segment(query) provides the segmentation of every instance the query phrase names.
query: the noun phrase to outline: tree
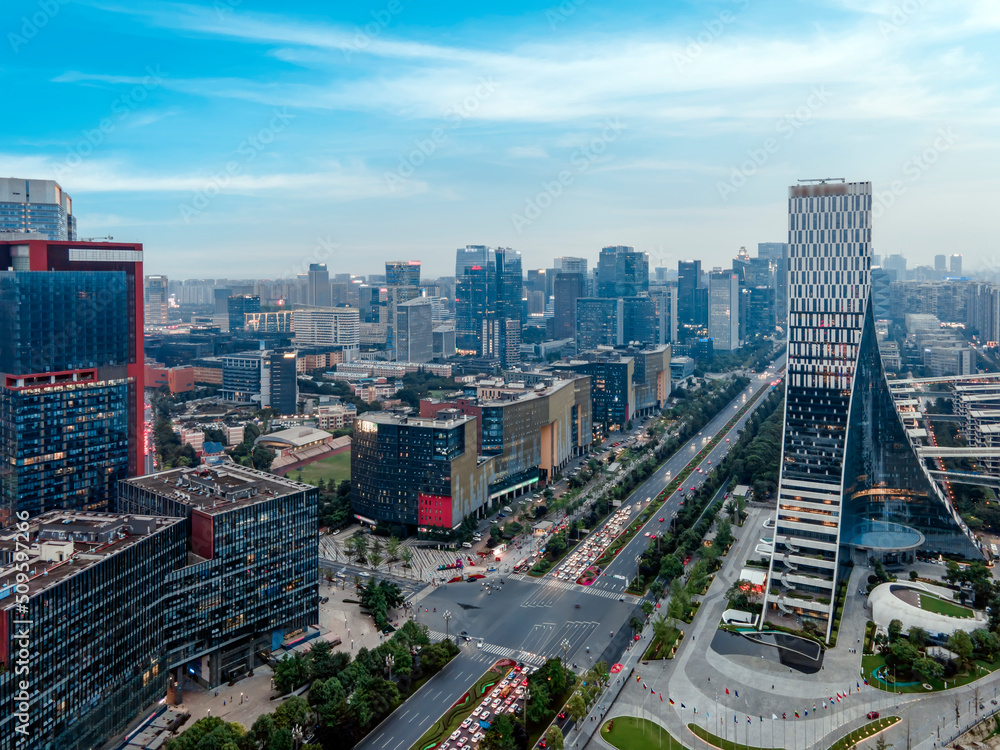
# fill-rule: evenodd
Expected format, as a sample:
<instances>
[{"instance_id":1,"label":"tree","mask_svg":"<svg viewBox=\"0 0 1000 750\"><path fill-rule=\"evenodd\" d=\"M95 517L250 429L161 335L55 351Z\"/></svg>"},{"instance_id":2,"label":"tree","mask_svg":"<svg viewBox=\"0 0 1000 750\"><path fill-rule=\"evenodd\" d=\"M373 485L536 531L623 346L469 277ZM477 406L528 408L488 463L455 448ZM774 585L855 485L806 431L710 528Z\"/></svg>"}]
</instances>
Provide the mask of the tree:
<instances>
[{"instance_id":1,"label":"tree","mask_svg":"<svg viewBox=\"0 0 1000 750\"><path fill-rule=\"evenodd\" d=\"M892 743L888 743L883 735L879 735L876 740L876 744L875 746L876 750L887 750L895 745Z\"/></svg>"},{"instance_id":2,"label":"tree","mask_svg":"<svg viewBox=\"0 0 1000 750\"><path fill-rule=\"evenodd\" d=\"M564 746L564 738L561 729L556 725L551 725L545 735L547 746L553 750L563 750Z\"/></svg>"},{"instance_id":3,"label":"tree","mask_svg":"<svg viewBox=\"0 0 1000 750\"><path fill-rule=\"evenodd\" d=\"M378 566L383 562L383 556L378 552L373 551L368 554L368 561L371 565L373 569L377 570Z\"/></svg>"},{"instance_id":4,"label":"tree","mask_svg":"<svg viewBox=\"0 0 1000 750\"><path fill-rule=\"evenodd\" d=\"M404 564L405 566L410 567L412 560L412 550L408 547L401 547L399 554L400 559Z\"/></svg>"},{"instance_id":5,"label":"tree","mask_svg":"<svg viewBox=\"0 0 1000 750\"><path fill-rule=\"evenodd\" d=\"M640 607L644 614L649 615L654 611L655 607L652 602L647 600L643 600Z\"/></svg>"},{"instance_id":6,"label":"tree","mask_svg":"<svg viewBox=\"0 0 1000 750\"><path fill-rule=\"evenodd\" d=\"M305 660L299 652L295 652L277 661L274 672L275 686L280 693L288 693L306 682L308 675L308 670Z\"/></svg>"},{"instance_id":7,"label":"tree","mask_svg":"<svg viewBox=\"0 0 1000 750\"><path fill-rule=\"evenodd\" d=\"M581 695L578 692L573 694L567 704L567 714L573 721L578 723L586 716L587 708Z\"/></svg>"},{"instance_id":8,"label":"tree","mask_svg":"<svg viewBox=\"0 0 1000 750\"><path fill-rule=\"evenodd\" d=\"M302 697L293 695L282 702L274 712L274 724L278 729L286 728L290 729L296 726L305 726L311 723L311 711L308 702Z\"/></svg>"},{"instance_id":9,"label":"tree","mask_svg":"<svg viewBox=\"0 0 1000 750\"><path fill-rule=\"evenodd\" d=\"M400 547L400 540L395 537L389 537L384 548L390 561L398 559Z\"/></svg>"},{"instance_id":10,"label":"tree","mask_svg":"<svg viewBox=\"0 0 1000 750\"><path fill-rule=\"evenodd\" d=\"M926 683L933 679L938 679L942 677L944 673L944 666L935 659L924 656L915 660L912 665L912 669L913 673L922 677Z\"/></svg>"},{"instance_id":11,"label":"tree","mask_svg":"<svg viewBox=\"0 0 1000 750\"><path fill-rule=\"evenodd\" d=\"M519 750L516 742L514 720L507 714L498 714L485 732L479 746L484 750Z\"/></svg>"},{"instance_id":12,"label":"tree","mask_svg":"<svg viewBox=\"0 0 1000 750\"><path fill-rule=\"evenodd\" d=\"M683 563L673 554L663 556L660 565L660 576L669 581L679 578L683 573Z\"/></svg>"},{"instance_id":13,"label":"tree","mask_svg":"<svg viewBox=\"0 0 1000 750\"><path fill-rule=\"evenodd\" d=\"M526 713L527 719L533 723L540 723L549 718L549 708L552 698L552 694L547 684L540 683L531 688L531 693Z\"/></svg>"},{"instance_id":14,"label":"tree","mask_svg":"<svg viewBox=\"0 0 1000 750\"><path fill-rule=\"evenodd\" d=\"M923 648L927 640L928 636L927 632L918 626L911 626L907 634L907 638L916 648L921 649Z\"/></svg>"},{"instance_id":15,"label":"tree","mask_svg":"<svg viewBox=\"0 0 1000 750\"><path fill-rule=\"evenodd\" d=\"M715 539L715 543L721 550L726 548L733 542L734 538L732 532L731 524L721 518L717 523L717 533Z\"/></svg>"},{"instance_id":16,"label":"tree","mask_svg":"<svg viewBox=\"0 0 1000 750\"><path fill-rule=\"evenodd\" d=\"M890 643L896 642L900 637L902 630L902 622L898 619L891 620L887 629Z\"/></svg>"},{"instance_id":17,"label":"tree","mask_svg":"<svg viewBox=\"0 0 1000 750\"><path fill-rule=\"evenodd\" d=\"M210 716L198 720L183 733L167 742L167 750L220 750L228 744L232 744L241 747L246 734L245 730L240 724L233 722L226 722L220 718Z\"/></svg>"},{"instance_id":18,"label":"tree","mask_svg":"<svg viewBox=\"0 0 1000 750\"><path fill-rule=\"evenodd\" d=\"M948 640L948 649L954 652L959 658L961 666L965 666L971 662L974 648L972 639L966 631L958 630L951 635Z\"/></svg>"}]
</instances>

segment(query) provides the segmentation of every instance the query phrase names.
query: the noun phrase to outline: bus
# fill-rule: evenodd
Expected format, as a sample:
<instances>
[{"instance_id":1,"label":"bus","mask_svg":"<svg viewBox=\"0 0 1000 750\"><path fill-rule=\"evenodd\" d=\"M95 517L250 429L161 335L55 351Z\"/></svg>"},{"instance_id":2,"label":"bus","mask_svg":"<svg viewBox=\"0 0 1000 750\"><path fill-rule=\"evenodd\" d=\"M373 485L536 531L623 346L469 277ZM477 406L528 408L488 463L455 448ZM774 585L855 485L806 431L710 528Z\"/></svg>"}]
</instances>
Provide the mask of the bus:
<instances>
[{"instance_id":1,"label":"bus","mask_svg":"<svg viewBox=\"0 0 1000 750\"><path fill-rule=\"evenodd\" d=\"M1000 552L996 543L992 543L991 546L992 560L1000 560Z\"/></svg>"}]
</instances>

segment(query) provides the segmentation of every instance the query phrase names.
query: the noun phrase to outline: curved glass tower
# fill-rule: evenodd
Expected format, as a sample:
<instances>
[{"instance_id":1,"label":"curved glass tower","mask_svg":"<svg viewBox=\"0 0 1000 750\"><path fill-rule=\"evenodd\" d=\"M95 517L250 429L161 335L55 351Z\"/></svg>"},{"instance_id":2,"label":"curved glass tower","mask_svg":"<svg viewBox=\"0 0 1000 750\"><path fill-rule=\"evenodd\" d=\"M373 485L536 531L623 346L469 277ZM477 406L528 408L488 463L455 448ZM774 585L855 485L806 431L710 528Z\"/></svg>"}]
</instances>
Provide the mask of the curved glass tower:
<instances>
[{"instance_id":1,"label":"curved glass tower","mask_svg":"<svg viewBox=\"0 0 1000 750\"><path fill-rule=\"evenodd\" d=\"M766 610L812 622L830 639L840 570L848 561L864 564L871 555L879 559L905 559L916 550L976 557L979 552L968 531L912 449L886 383L877 344L871 300L871 183L824 182L794 186L789 189L788 356L784 429L774 547L765 599Z\"/></svg>"}]
</instances>

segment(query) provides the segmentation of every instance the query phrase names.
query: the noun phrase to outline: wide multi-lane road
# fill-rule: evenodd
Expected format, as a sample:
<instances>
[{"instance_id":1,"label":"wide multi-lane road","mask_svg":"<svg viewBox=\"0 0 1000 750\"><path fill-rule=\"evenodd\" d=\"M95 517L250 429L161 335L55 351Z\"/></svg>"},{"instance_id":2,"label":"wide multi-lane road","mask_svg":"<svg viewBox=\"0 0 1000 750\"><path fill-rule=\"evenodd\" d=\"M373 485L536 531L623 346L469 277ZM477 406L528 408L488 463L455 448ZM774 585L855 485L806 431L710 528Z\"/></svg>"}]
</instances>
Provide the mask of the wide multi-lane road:
<instances>
[{"instance_id":1,"label":"wide multi-lane road","mask_svg":"<svg viewBox=\"0 0 1000 750\"><path fill-rule=\"evenodd\" d=\"M625 582L611 576L634 577L636 559L650 542L641 533L622 550L599 582L587 588L552 578L534 579L517 576L492 579L493 588L485 588L481 582L460 582L423 590L416 598L417 621L428 626L434 636L468 634L460 639L461 653L371 733L358 747L367 750L408 750L448 707L461 697L470 685L496 658L507 657L538 665L548 658L565 655L569 663L582 670L600 659L613 660L624 651L631 638L628 621L638 610L638 598L624 594ZM766 374L754 375L751 384L728 405L631 495L626 505L657 495L694 457L714 435L720 434L720 443L702 462L704 469L717 463L734 440L762 399L751 401L760 388L778 377L774 368L782 365L783 357ZM662 515L665 527L681 501L675 493L642 531L659 530ZM722 435L727 423L746 402L752 405L740 421ZM685 491L704 479L697 472L684 482Z\"/></svg>"}]
</instances>

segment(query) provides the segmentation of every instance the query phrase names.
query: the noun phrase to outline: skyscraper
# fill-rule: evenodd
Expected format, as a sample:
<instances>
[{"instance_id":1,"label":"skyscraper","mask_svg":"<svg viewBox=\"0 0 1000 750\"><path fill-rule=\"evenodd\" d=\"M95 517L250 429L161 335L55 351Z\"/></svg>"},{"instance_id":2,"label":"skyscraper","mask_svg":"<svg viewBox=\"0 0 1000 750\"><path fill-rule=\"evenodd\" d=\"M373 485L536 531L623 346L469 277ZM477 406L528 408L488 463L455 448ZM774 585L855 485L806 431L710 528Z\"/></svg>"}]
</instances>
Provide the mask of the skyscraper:
<instances>
[{"instance_id":1,"label":"skyscraper","mask_svg":"<svg viewBox=\"0 0 1000 750\"><path fill-rule=\"evenodd\" d=\"M0 302L4 323L0 339L0 467L0 526L19 510L35 515L53 509L102 509L113 497L117 480L141 472L144 429L144 392L142 246L137 244L25 241L0 241L0 268L12 269L0 273Z\"/></svg>"},{"instance_id":2,"label":"skyscraper","mask_svg":"<svg viewBox=\"0 0 1000 750\"><path fill-rule=\"evenodd\" d=\"M701 286L701 260L680 260L678 264L677 309L678 327L694 328L698 326L697 303L697 291Z\"/></svg>"},{"instance_id":3,"label":"skyscraper","mask_svg":"<svg viewBox=\"0 0 1000 750\"><path fill-rule=\"evenodd\" d=\"M399 304L396 309L395 335L396 357L397 361L420 363L430 362L433 358L433 325L431 301L427 298L419 297Z\"/></svg>"},{"instance_id":4,"label":"skyscraper","mask_svg":"<svg viewBox=\"0 0 1000 750\"><path fill-rule=\"evenodd\" d=\"M144 280L144 325L167 325L169 321L168 292L168 281L166 276L157 275L153 276L146 276Z\"/></svg>"},{"instance_id":5,"label":"skyscraper","mask_svg":"<svg viewBox=\"0 0 1000 750\"><path fill-rule=\"evenodd\" d=\"M915 455L889 393L877 345L871 299L871 183L822 182L789 188L789 319L787 381L782 458L773 553L765 593L765 616L770 609L813 623L829 640L844 559L865 564L870 556L885 560L906 559L915 551L970 555L977 553L956 513Z\"/></svg>"},{"instance_id":6,"label":"skyscraper","mask_svg":"<svg viewBox=\"0 0 1000 750\"><path fill-rule=\"evenodd\" d=\"M582 275L586 280L588 269L588 262L586 258L572 257L561 257L554 260L554 266L556 270L562 273L577 273Z\"/></svg>"},{"instance_id":7,"label":"skyscraper","mask_svg":"<svg viewBox=\"0 0 1000 750\"><path fill-rule=\"evenodd\" d=\"M420 282L421 262L412 260L410 261L389 261L385 262L386 282L386 286L405 286L420 287Z\"/></svg>"},{"instance_id":8,"label":"skyscraper","mask_svg":"<svg viewBox=\"0 0 1000 750\"><path fill-rule=\"evenodd\" d=\"M260 313L260 297L253 295L233 295L228 297L227 306L229 329L229 333L238 333L246 330L246 314Z\"/></svg>"},{"instance_id":9,"label":"skyscraper","mask_svg":"<svg viewBox=\"0 0 1000 750\"><path fill-rule=\"evenodd\" d=\"M558 272L555 280L554 297L554 313L555 339L574 338L576 329L576 301L585 296L585 276L579 273Z\"/></svg>"},{"instance_id":10,"label":"skyscraper","mask_svg":"<svg viewBox=\"0 0 1000 750\"><path fill-rule=\"evenodd\" d=\"M943 254L939 254L934 256L934 267L935 271L947 271L947 256Z\"/></svg>"},{"instance_id":11,"label":"skyscraper","mask_svg":"<svg viewBox=\"0 0 1000 750\"><path fill-rule=\"evenodd\" d=\"M658 333L656 307L656 303L653 298L646 296L622 298L622 343L633 345L650 346L658 343Z\"/></svg>"},{"instance_id":12,"label":"skyscraper","mask_svg":"<svg viewBox=\"0 0 1000 750\"><path fill-rule=\"evenodd\" d=\"M952 254L949 259L950 267L950 273L959 277L962 273L962 260L963 256L960 254Z\"/></svg>"},{"instance_id":13,"label":"skyscraper","mask_svg":"<svg viewBox=\"0 0 1000 750\"><path fill-rule=\"evenodd\" d=\"M326 264L311 263L308 270L308 284L307 301L309 305L321 307L332 307L332 288L328 271Z\"/></svg>"},{"instance_id":14,"label":"skyscraper","mask_svg":"<svg viewBox=\"0 0 1000 750\"><path fill-rule=\"evenodd\" d=\"M598 267L598 296L607 298L639 296L649 291L649 280L648 257L645 253L637 251L632 246L612 246L601 249Z\"/></svg>"},{"instance_id":15,"label":"skyscraper","mask_svg":"<svg viewBox=\"0 0 1000 750\"><path fill-rule=\"evenodd\" d=\"M709 337L714 339L714 351L729 351L741 348L740 333L740 293L739 278L734 271L714 271L710 274L708 293L709 308L708 333Z\"/></svg>"},{"instance_id":16,"label":"skyscraper","mask_svg":"<svg viewBox=\"0 0 1000 750\"><path fill-rule=\"evenodd\" d=\"M616 346L622 344L624 339L624 319L622 298L579 298L577 302L576 344L578 352L595 349L599 346Z\"/></svg>"},{"instance_id":17,"label":"skyscraper","mask_svg":"<svg viewBox=\"0 0 1000 750\"><path fill-rule=\"evenodd\" d=\"M783 323L787 320L788 308L788 243L779 242L758 243L758 257L770 259L775 265L776 308L775 313L778 323Z\"/></svg>"},{"instance_id":18,"label":"skyscraper","mask_svg":"<svg viewBox=\"0 0 1000 750\"><path fill-rule=\"evenodd\" d=\"M496 314L501 323L501 346L500 350L501 364L505 368L514 366L520 363L520 335L524 323L523 314L523 285L522 260L520 251L504 248L499 248L495 251L497 279L497 297Z\"/></svg>"},{"instance_id":19,"label":"skyscraper","mask_svg":"<svg viewBox=\"0 0 1000 750\"><path fill-rule=\"evenodd\" d=\"M72 199L64 192L59 184L50 180L15 178L0 178L0 238L6 233L34 233L43 235L46 239L54 241L73 241L77 240L76 221L72 213Z\"/></svg>"}]
</instances>

